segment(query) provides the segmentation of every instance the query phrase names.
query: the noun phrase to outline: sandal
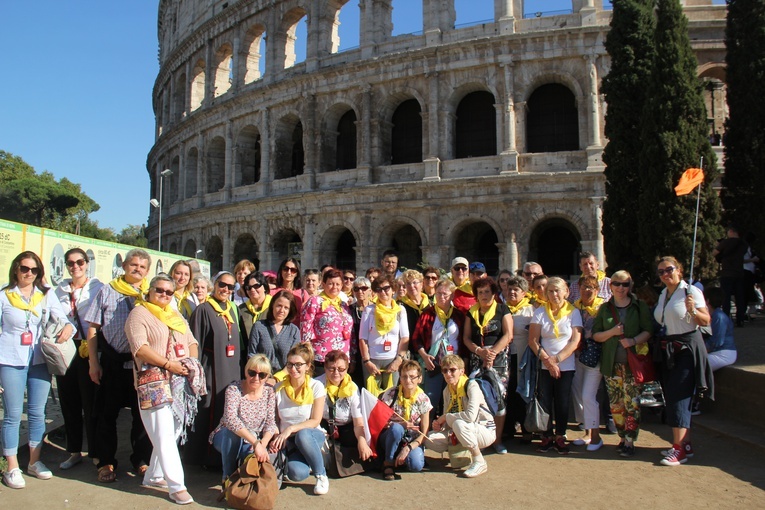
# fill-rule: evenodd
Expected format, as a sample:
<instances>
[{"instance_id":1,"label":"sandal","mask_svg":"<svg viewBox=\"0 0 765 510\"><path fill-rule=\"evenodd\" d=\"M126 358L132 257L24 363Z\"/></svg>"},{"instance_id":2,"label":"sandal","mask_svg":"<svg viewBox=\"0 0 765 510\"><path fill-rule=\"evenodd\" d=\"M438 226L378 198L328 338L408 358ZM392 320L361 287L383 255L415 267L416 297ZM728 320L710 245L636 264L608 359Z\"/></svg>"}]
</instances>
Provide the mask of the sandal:
<instances>
[{"instance_id":1,"label":"sandal","mask_svg":"<svg viewBox=\"0 0 765 510\"><path fill-rule=\"evenodd\" d=\"M391 481L395 480L395 471L393 467L394 466L385 466L383 470L383 479L387 481Z\"/></svg>"},{"instance_id":2,"label":"sandal","mask_svg":"<svg viewBox=\"0 0 765 510\"><path fill-rule=\"evenodd\" d=\"M142 464L135 469L137 475L144 476L147 470L148 470L148 466L146 464Z\"/></svg>"},{"instance_id":3,"label":"sandal","mask_svg":"<svg viewBox=\"0 0 765 510\"><path fill-rule=\"evenodd\" d=\"M117 476L113 465L105 465L98 469L98 481L102 483L111 483L116 481Z\"/></svg>"}]
</instances>

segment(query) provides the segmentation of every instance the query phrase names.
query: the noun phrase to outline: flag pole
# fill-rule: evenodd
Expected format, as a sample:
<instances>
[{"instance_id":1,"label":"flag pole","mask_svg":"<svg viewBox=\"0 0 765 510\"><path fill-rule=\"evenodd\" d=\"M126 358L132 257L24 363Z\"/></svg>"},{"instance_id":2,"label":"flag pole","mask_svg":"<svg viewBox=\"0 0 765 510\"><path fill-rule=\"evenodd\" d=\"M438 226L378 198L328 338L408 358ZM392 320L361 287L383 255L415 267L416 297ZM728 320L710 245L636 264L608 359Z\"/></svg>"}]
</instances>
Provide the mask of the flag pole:
<instances>
[{"instance_id":1,"label":"flag pole","mask_svg":"<svg viewBox=\"0 0 765 510\"><path fill-rule=\"evenodd\" d=\"M695 253L697 234L698 222L699 218L700 200L700 194L701 188L703 181L699 183L697 191L697 199L695 221L693 238L692 253L690 265L689 285L693 285L693 272L695 257ZM703 156L701 156L700 161L699 168L703 170Z\"/></svg>"}]
</instances>

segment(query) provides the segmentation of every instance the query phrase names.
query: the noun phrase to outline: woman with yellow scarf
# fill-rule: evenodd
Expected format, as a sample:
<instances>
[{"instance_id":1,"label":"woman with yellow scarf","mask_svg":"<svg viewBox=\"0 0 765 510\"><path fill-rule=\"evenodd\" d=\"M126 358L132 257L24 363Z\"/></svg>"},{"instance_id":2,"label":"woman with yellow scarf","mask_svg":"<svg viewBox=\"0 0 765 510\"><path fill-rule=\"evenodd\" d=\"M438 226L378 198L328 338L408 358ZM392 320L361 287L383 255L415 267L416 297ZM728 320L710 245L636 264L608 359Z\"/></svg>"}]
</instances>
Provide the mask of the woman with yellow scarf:
<instances>
[{"instance_id":1,"label":"woman with yellow scarf","mask_svg":"<svg viewBox=\"0 0 765 510\"><path fill-rule=\"evenodd\" d=\"M184 318L170 306L175 290L175 282L168 276L160 273L151 280L146 301L138 301L125 322L125 330L135 362L134 370L146 366L160 367L173 375L186 376L189 372L186 358L198 358L198 343L192 335ZM193 503L184 483L184 473L176 441L184 434L185 425L193 420L193 416L176 416L176 406L171 402L153 408L140 410L141 419L153 446L150 463L143 477L143 485L168 489L170 500L180 504Z\"/></svg>"},{"instance_id":2,"label":"woman with yellow scarf","mask_svg":"<svg viewBox=\"0 0 765 510\"><path fill-rule=\"evenodd\" d=\"M570 452L565 439L566 428L568 423L571 388L576 366L573 354L579 346L582 329L581 313L567 301L568 287L565 281L558 277L550 277L546 286L546 302L535 310L529 329L529 348L544 363L539 373L539 402L551 416L547 430L543 435L542 442L536 451L545 453L554 447L559 454L564 455ZM555 417L555 434L553 438L553 410Z\"/></svg>"},{"instance_id":3,"label":"woman with yellow scarf","mask_svg":"<svg viewBox=\"0 0 765 510\"><path fill-rule=\"evenodd\" d=\"M270 304L263 317L253 325L249 338L248 357L252 357L257 354L264 354L268 359L274 372L279 372L285 367L288 354L292 348L300 342L300 333L298 327L291 322L297 312L294 295L290 291L282 290L273 296L269 296Z\"/></svg>"},{"instance_id":4,"label":"woman with yellow scarf","mask_svg":"<svg viewBox=\"0 0 765 510\"><path fill-rule=\"evenodd\" d=\"M451 354L441 359L441 370L448 386L443 390L443 397L445 402L444 413L433 422L433 431L428 436L428 447L439 453L446 452L453 438L470 451L472 462L464 472L464 476L470 478L476 477L486 472L488 468L480 450L494 443L498 432L482 391L477 383L470 384L465 371L464 361L457 355Z\"/></svg>"},{"instance_id":5,"label":"woman with yellow scarf","mask_svg":"<svg viewBox=\"0 0 765 510\"><path fill-rule=\"evenodd\" d=\"M174 281L176 290L170 305L175 310L179 312L188 321L196 306L191 297L193 290L192 277L192 268L188 261L178 260L171 267L168 273Z\"/></svg>"},{"instance_id":6,"label":"woman with yellow scarf","mask_svg":"<svg viewBox=\"0 0 765 510\"><path fill-rule=\"evenodd\" d=\"M324 385L311 377L313 368L313 353L310 347L305 344L298 344L291 349L287 358L286 371L289 376L276 386L276 409L280 433L272 439L269 450L276 452L285 448L287 452L287 475L290 481L297 482L305 480L311 470L316 478L314 494L321 495L328 493L329 484L321 450L325 440L325 434L320 425L325 405L326 393Z\"/></svg>"},{"instance_id":7,"label":"woman with yellow scarf","mask_svg":"<svg viewBox=\"0 0 765 510\"><path fill-rule=\"evenodd\" d=\"M430 421L429 415L432 405L427 395L419 386L422 376L422 371L418 362L406 359L399 368L399 384L387 390L380 396L380 400L392 408L394 413L387 428L380 433L377 444L377 451L382 452L383 460L383 479L390 481L396 479L395 468L404 465L412 472L422 471L425 462L423 442L429 429Z\"/></svg>"},{"instance_id":8,"label":"woman with yellow scarf","mask_svg":"<svg viewBox=\"0 0 765 510\"><path fill-rule=\"evenodd\" d=\"M407 321L409 326L413 330L420 316L431 304L429 297L423 291L423 274L416 270L408 269L402 274L401 278L404 283L404 294L398 301L401 306L405 309L407 316ZM417 351L412 348L412 354L416 355Z\"/></svg>"},{"instance_id":9,"label":"woman with yellow scarf","mask_svg":"<svg viewBox=\"0 0 765 510\"><path fill-rule=\"evenodd\" d=\"M264 274L258 271L249 274L244 277L243 283L241 288L247 299L239 305L240 319L240 329L245 339L250 337L253 324L265 317L272 299L270 292L270 287Z\"/></svg>"}]
</instances>

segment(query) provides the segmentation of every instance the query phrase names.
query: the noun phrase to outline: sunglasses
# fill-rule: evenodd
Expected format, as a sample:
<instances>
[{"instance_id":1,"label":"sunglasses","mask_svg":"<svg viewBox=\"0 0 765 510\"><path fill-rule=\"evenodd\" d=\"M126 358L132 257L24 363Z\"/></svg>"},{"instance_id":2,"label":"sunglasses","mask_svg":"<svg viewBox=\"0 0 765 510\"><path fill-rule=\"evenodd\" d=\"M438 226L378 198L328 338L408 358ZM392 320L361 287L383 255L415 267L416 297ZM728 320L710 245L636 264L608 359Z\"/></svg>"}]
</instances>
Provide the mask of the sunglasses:
<instances>
[{"instance_id":1,"label":"sunglasses","mask_svg":"<svg viewBox=\"0 0 765 510\"><path fill-rule=\"evenodd\" d=\"M40 271L37 267L32 268L27 266L21 265L20 264L19 269L19 270L22 274L26 274L30 272L34 275L38 275Z\"/></svg>"},{"instance_id":2,"label":"sunglasses","mask_svg":"<svg viewBox=\"0 0 765 510\"><path fill-rule=\"evenodd\" d=\"M325 367L326 371L336 373L342 373L347 371L347 367Z\"/></svg>"},{"instance_id":3,"label":"sunglasses","mask_svg":"<svg viewBox=\"0 0 765 510\"><path fill-rule=\"evenodd\" d=\"M391 291L392 288L389 284L388 286L384 286L379 288L377 291L378 292L386 292Z\"/></svg>"},{"instance_id":4,"label":"sunglasses","mask_svg":"<svg viewBox=\"0 0 765 510\"><path fill-rule=\"evenodd\" d=\"M464 266L456 266L452 268L453 271L458 272L464 272L468 271L468 268Z\"/></svg>"},{"instance_id":5,"label":"sunglasses","mask_svg":"<svg viewBox=\"0 0 765 510\"><path fill-rule=\"evenodd\" d=\"M442 368L442 373L445 374L454 374L460 369L456 367L451 367L449 368Z\"/></svg>"},{"instance_id":6,"label":"sunglasses","mask_svg":"<svg viewBox=\"0 0 765 510\"><path fill-rule=\"evenodd\" d=\"M368 288L370 287L364 286L360 287L355 287L354 286L353 291L356 292L360 291L365 292L370 289Z\"/></svg>"},{"instance_id":7,"label":"sunglasses","mask_svg":"<svg viewBox=\"0 0 765 510\"><path fill-rule=\"evenodd\" d=\"M79 259L75 260L67 260L66 262L66 266L70 268L72 268L76 265L80 267L81 267L85 266L86 262L84 259Z\"/></svg>"},{"instance_id":8,"label":"sunglasses","mask_svg":"<svg viewBox=\"0 0 765 510\"><path fill-rule=\"evenodd\" d=\"M342 278L344 279L342 280L347 281L351 281L355 280L355 277L353 276L346 276Z\"/></svg>"},{"instance_id":9,"label":"sunglasses","mask_svg":"<svg viewBox=\"0 0 765 510\"><path fill-rule=\"evenodd\" d=\"M231 291L234 291L235 287L235 284L228 284L224 282L220 281L217 283L218 288L222 289L227 288Z\"/></svg>"},{"instance_id":10,"label":"sunglasses","mask_svg":"<svg viewBox=\"0 0 765 510\"><path fill-rule=\"evenodd\" d=\"M154 290L157 295L165 295L171 298L174 294L174 290L170 289L166 289L156 288L155 286Z\"/></svg>"},{"instance_id":11,"label":"sunglasses","mask_svg":"<svg viewBox=\"0 0 765 510\"><path fill-rule=\"evenodd\" d=\"M289 267L285 267L281 270L284 272L288 272L292 274L296 274L298 273L298 269L295 267L291 267L287 266Z\"/></svg>"},{"instance_id":12,"label":"sunglasses","mask_svg":"<svg viewBox=\"0 0 765 510\"><path fill-rule=\"evenodd\" d=\"M510 281L510 279L508 278L500 278L499 281L501 283L506 283Z\"/></svg>"},{"instance_id":13,"label":"sunglasses","mask_svg":"<svg viewBox=\"0 0 765 510\"><path fill-rule=\"evenodd\" d=\"M429 280L434 280L432 281L438 280L438 277L434 276L425 276L424 279Z\"/></svg>"},{"instance_id":14,"label":"sunglasses","mask_svg":"<svg viewBox=\"0 0 765 510\"><path fill-rule=\"evenodd\" d=\"M309 364L303 362L291 363L293 362L290 362L286 363L285 368L288 370L294 368L298 370L302 369L303 367L308 365Z\"/></svg>"},{"instance_id":15,"label":"sunglasses","mask_svg":"<svg viewBox=\"0 0 765 510\"><path fill-rule=\"evenodd\" d=\"M611 284L616 287L621 287L626 288L630 287L631 283L630 281L622 282L620 282L612 281Z\"/></svg>"},{"instance_id":16,"label":"sunglasses","mask_svg":"<svg viewBox=\"0 0 765 510\"><path fill-rule=\"evenodd\" d=\"M669 266L664 269L657 269L657 273L660 277L666 274L668 275L671 274L675 271L676 267L672 266Z\"/></svg>"},{"instance_id":17,"label":"sunglasses","mask_svg":"<svg viewBox=\"0 0 765 510\"><path fill-rule=\"evenodd\" d=\"M257 290L264 286L263 285L258 283L251 285L245 285L244 287L245 291L253 290Z\"/></svg>"},{"instance_id":18,"label":"sunglasses","mask_svg":"<svg viewBox=\"0 0 765 510\"><path fill-rule=\"evenodd\" d=\"M264 380L268 378L269 374L265 372L259 372L255 370L248 369L247 372L248 377L253 378L259 378L260 380Z\"/></svg>"}]
</instances>

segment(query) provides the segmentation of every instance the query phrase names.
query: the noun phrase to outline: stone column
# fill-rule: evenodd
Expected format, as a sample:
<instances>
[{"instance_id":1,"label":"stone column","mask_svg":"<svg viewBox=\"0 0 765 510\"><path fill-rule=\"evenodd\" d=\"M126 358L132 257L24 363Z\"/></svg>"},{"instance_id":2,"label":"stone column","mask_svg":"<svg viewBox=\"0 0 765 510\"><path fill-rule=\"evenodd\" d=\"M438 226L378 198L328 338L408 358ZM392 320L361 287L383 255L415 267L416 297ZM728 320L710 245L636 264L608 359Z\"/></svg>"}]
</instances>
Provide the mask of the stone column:
<instances>
[{"instance_id":1,"label":"stone column","mask_svg":"<svg viewBox=\"0 0 765 510\"><path fill-rule=\"evenodd\" d=\"M240 29L238 28L233 42L232 67L232 79L231 90L235 93L238 91L243 82L240 61L247 56L242 54L241 45Z\"/></svg>"},{"instance_id":2,"label":"stone column","mask_svg":"<svg viewBox=\"0 0 765 510\"><path fill-rule=\"evenodd\" d=\"M315 234L316 226L314 222L314 218L311 214L304 216L304 234L302 238L303 250L301 264L302 267L307 268L313 267L317 265L316 249L315 244Z\"/></svg>"},{"instance_id":3,"label":"stone column","mask_svg":"<svg viewBox=\"0 0 765 510\"><path fill-rule=\"evenodd\" d=\"M494 0L495 22L498 23L499 29L499 34L504 35L515 33L515 29L516 11L518 14L518 18L522 18L523 14L523 0Z\"/></svg>"},{"instance_id":4,"label":"stone column","mask_svg":"<svg viewBox=\"0 0 765 510\"><path fill-rule=\"evenodd\" d=\"M224 193L225 201L229 202L231 198L234 179L233 171L234 167L233 132L233 121L229 120L226 123L225 140L224 180Z\"/></svg>"},{"instance_id":5,"label":"stone column","mask_svg":"<svg viewBox=\"0 0 765 510\"><path fill-rule=\"evenodd\" d=\"M212 44L212 39L208 39L205 49L205 88L204 93L203 106L208 106L214 97L215 81L215 71L213 63L214 50Z\"/></svg>"},{"instance_id":6,"label":"stone column","mask_svg":"<svg viewBox=\"0 0 765 510\"><path fill-rule=\"evenodd\" d=\"M516 234L511 232L509 239L505 245L505 267L514 273L520 268L519 255L518 250L518 246L516 240Z\"/></svg>"},{"instance_id":7,"label":"stone column","mask_svg":"<svg viewBox=\"0 0 765 510\"><path fill-rule=\"evenodd\" d=\"M511 59L501 64L504 78L504 86L505 104L501 105L504 115L504 124L505 128L503 137L500 146L502 149L501 156L502 166L500 174L512 174L518 172L518 154L516 146L516 125L515 106L513 98L514 84L514 64Z\"/></svg>"},{"instance_id":8,"label":"stone column","mask_svg":"<svg viewBox=\"0 0 765 510\"><path fill-rule=\"evenodd\" d=\"M273 178L272 162L271 157L273 141L274 137L272 136L270 122L270 108L263 108L261 113L262 117L261 144L261 164L260 189L262 190L259 196L268 196Z\"/></svg>"},{"instance_id":9,"label":"stone column","mask_svg":"<svg viewBox=\"0 0 765 510\"><path fill-rule=\"evenodd\" d=\"M184 210L183 206L183 202L185 198L186 179L185 156L185 142L180 142L178 146L179 154L179 163L177 172L178 174L176 182L177 183L176 196L176 201L179 205L178 212L182 212ZM182 252L182 247L180 249Z\"/></svg>"},{"instance_id":10,"label":"stone column","mask_svg":"<svg viewBox=\"0 0 765 510\"><path fill-rule=\"evenodd\" d=\"M188 114L190 110L191 98L191 82L192 84L191 75L192 70L191 65L191 61L186 61L185 66L185 73L186 79L184 84L185 92L184 102L183 109L181 116L185 118Z\"/></svg>"},{"instance_id":11,"label":"stone column","mask_svg":"<svg viewBox=\"0 0 765 510\"><path fill-rule=\"evenodd\" d=\"M526 142L526 107L527 103L524 101L515 102L515 118L516 134L515 138L517 142L516 150L520 153L523 153L527 151Z\"/></svg>"},{"instance_id":12,"label":"stone column","mask_svg":"<svg viewBox=\"0 0 765 510\"><path fill-rule=\"evenodd\" d=\"M205 188L204 183L204 164L206 160L205 149L205 137L203 133L199 133L197 140L198 157L197 160L197 184L196 197L203 197Z\"/></svg>"},{"instance_id":13,"label":"stone column","mask_svg":"<svg viewBox=\"0 0 765 510\"><path fill-rule=\"evenodd\" d=\"M361 216L360 240L360 246L357 246L357 267L372 267L378 265L373 259L372 247L373 249L375 243L372 239L371 224L373 211L370 209L362 209L358 211Z\"/></svg>"},{"instance_id":14,"label":"stone column","mask_svg":"<svg viewBox=\"0 0 765 510\"><path fill-rule=\"evenodd\" d=\"M592 241L592 251L596 256L598 261L605 267L607 266L605 258L602 230L603 225L602 220L602 208L605 197L601 196L591 197L592 207L592 214L594 238Z\"/></svg>"},{"instance_id":15,"label":"stone column","mask_svg":"<svg viewBox=\"0 0 765 510\"><path fill-rule=\"evenodd\" d=\"M320 14L322 10L321 0L312 0L308 12L308 19L306 53L306 58L305 63L307 72L315 71L319 67L320 55L320 45L321 31Z\"/></svg>"},{"instance_id":16,"label":"stone column","mask_svg":"<svg viewBox=\"0 0 765 510\"><path fill-rule=\"evenodd\" d=\"M456 19L456 13L453 0L423 0L422 4L423 12L423 31L426 38L426 46L435 46L441 43L442 33L453 29Z\"/></svg>"},{"instance_id":17,"label":"stone column","mask_svg":"<svg viewBox=\"0 0 765 510\"><path fill-rule=\"evenodd\" d=\"M169 112L169 122L171 126L176 123L178 118L176 110L175 91L176 85L176 81L174 75L170 72L169 81L169 95L170 99Z\"/></svg>"},{"instance_id":18,"label":"stone column","mask_svg":"<svg viewBox=\"0 0 765 510\"><path fill-rule=\"evenodd\" d=\"M598 88L597 55L585 55L584 58L587 62L587 68L589 80L588 81L589 88L588 89L589 96L588 107L588 123L590 127L588 145L601 147L600 132L599 94Z\"/></svg>"},{"instance_id":19,"label":"stone column","mask_svg":"<svg viewBox=\"0 0 765 510\"><path fill-rule=\"evenodd\" d=\"M305 174L308 181L308 189L315 189L316 185L316 175L318 167L318 153L317 149L319 133L317 126L317 100L315 94L311 94L307 99L305 109L305 115L306 121L304 127L303 141L305 153Z\"/></svg>"},{"instance_id":20,"label":"stone column","mask_svg":"<svg viewBox=\"0 0 765 510\"><path fill-rule=\"evenodd\" d=\"M231 234L232 230L232 221L226 221L222 227L222 256L223 270L228 270L232 269L235 263L233 260L233 254Z\"/></svg>"},{"instance_id":21,"label":"stone column","mask_svg":"<svg viewBox=\"0 0 765 510\"><path fill-rule=\"evenodd\" d=\"M438 144L439 140L438 120L439 94L439 87L438 72L434 71L426 74L428 86L428 127L428 146L425 152L428 158L440 156Z\"/></svg>"}]
</instances>

